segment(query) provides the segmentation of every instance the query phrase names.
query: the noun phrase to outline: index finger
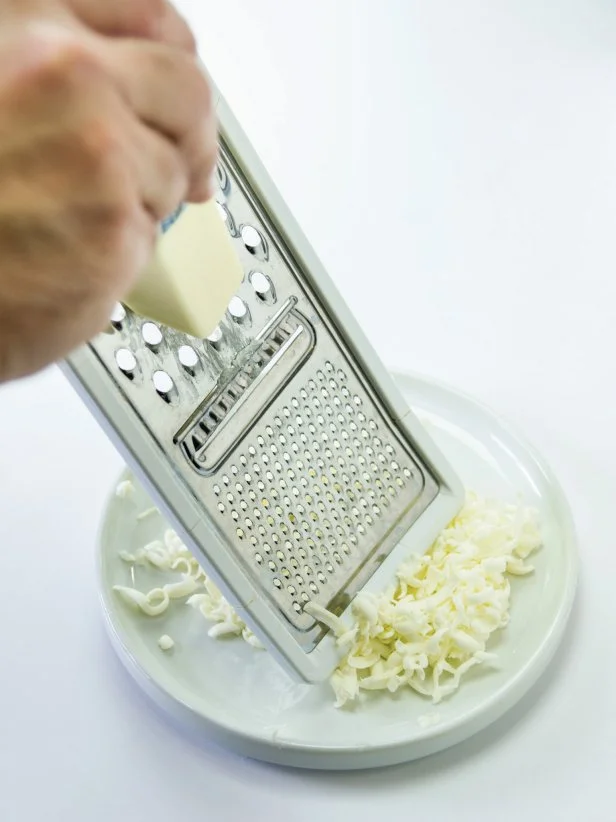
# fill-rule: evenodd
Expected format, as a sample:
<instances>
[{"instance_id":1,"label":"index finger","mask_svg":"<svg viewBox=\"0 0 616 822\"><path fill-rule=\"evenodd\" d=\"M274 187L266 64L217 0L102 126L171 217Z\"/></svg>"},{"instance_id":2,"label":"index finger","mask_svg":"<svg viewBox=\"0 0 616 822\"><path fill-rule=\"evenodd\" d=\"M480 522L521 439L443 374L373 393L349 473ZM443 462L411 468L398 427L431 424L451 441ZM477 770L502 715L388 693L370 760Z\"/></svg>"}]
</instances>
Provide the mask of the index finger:
<instances>
[{"instance_id":1,"label":"index finger","mask_svg":"<svg viewBox=\"0 0 616 822\"><path fill-rule=\"evenodd\" d=\"M179 47L193 53L197 52L195 38L188 24L169 0L67 0L68 6L81 21L98 32L107 35L139 38L152 40Z\"/></svg>"}]
</instances>

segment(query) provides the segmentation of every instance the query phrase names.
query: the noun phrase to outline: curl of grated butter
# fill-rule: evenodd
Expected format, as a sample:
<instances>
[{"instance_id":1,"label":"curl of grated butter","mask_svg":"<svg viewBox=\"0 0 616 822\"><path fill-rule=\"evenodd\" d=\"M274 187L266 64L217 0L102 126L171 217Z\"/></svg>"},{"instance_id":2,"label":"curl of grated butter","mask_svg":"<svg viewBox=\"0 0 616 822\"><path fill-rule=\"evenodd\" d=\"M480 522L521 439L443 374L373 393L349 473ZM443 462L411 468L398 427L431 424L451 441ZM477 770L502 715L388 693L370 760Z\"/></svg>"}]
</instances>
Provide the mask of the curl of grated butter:
<instances>
[{"instance_id":1,"label":"curl of grated butter","mask_svg":"<svg viewBox=\"0 0 616 822\"><path fill-rule=\"evenodd\" d=\"M150 566L169 576L180 577L146 593L134 588L116 584L113 589L124 602L148 616L161 616L170 606L172 600L186 599L186 604L199 611L204 618L214 624L207 633L212 637L240 636L252 647L262 649L262 645L254 634L237 615L234 610L206 574L176 533L169 528L164 534L163 540L156 540L147 544L134 554L124 551L119 552L120 559L134 567Z\"/></svg>"},{"instance_id":2,"label":"curl of grated butter","mask_svg":"<svg viewBox=\"0 0 616 822\"><path fill-rule=\"evenodd\" d=\"M470 492L462 510L424 555L412 557L399 568L394 584L380 595L360 593L352 604L353 624L349 627L332 614L313 604L310 613L330 628L345 656L330 680L338 708L358 699L363 691L387 691L392 693L407 687L437 703L457 691L464 675L472 668L496 659L487 649L492 634L508 625L510 602L510 575L525 576L534 570L525 560L542 545L537 513L533 509L490 501ZM149 564L165 572L181 574L181 581L167 584L146 594L119 585L115 588L119 596L149 615L158 615L168 608L171 599L189 596L187 603L213 624L208 633L213 638L241 637L253 647L262 648L260 641L243 622L173 531L166 531L163 541L148 544L134 555L123 553L121 558L134 565Z\"/></svg>"},{"instance_id":3,"label":"curl of grated butter","mask_svg":"<svg viewBox=\"0 0 616 822\"><path fill-rule=\"evenodd\" d=\"M487 649L490 637L508 624L511 592L509 575L527 575L534 569L525 560L542 545L537 513L532 509L487 501L475 494L469 494L461 512L441 534L426 554L411 558L398 569L396 582L382 595L359 594L352 606L354 627L336 641L345 649L345 657L331 679L338 707L357 699L361 691L382 690L392 692L407 687L437 703L458 690L462 678L472 667L496 659Z\"/></svg>"},{"instance_id":4,"label":"curl of grated butter","mask_svg":"<svg viewBox=\"0 0 616 822\"><path fill-rule=\"evenodd\" d=\"M116 488L115 494L118 498L123 499L131 499L134 497L136 489L132 481L127 479L128 480L121 481Z\"/></svg>"},{"instance_id":5,"label":"curl of grated butter","mask_svg":"<svg viewBox=\"0 0 616 822\"><path fill-rule=\"evenodd\" d=\"M158 641L158 645L162 651L168 651L172 650L175 646L175 642L170 636L165 634L160 637Z\"/></svg>"}]
</instances>

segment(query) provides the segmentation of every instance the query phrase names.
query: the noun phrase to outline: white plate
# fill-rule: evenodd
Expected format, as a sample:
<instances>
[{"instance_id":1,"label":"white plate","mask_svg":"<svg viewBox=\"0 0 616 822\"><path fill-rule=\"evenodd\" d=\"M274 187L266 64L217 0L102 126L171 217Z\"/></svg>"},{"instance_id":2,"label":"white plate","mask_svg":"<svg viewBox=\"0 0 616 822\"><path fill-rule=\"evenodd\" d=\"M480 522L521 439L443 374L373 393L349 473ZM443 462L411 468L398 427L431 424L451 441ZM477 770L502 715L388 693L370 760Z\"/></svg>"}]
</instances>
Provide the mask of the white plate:
<instances>
[{"instance_id":1,"label":"white plate","mask_svg":"<svg viewBox=\"0 0 616 822\"><path fill-rule=\"evenodd\" d=\"M112 593L113 584L135 584L145 590L161 583L159 574L138 568L135 577L117 555L120 549L131 551L160 535L165 524L157 514L137 523L136 514L152 505L141 488L131 502L112 496L107 506L100 541L100 586L107 625L116 651L141 688L173 719L243 755L285 765L318 769L351 769L383 766L412 760L452 746L486 727L513 706L531 687L548 666L561 640L574 598L577 575L576 541L570 511L561 489L542 459L491 412L467 397L422 379L397 377L407 399L459 473L466 486L488 496L515 501L520 497L541 511L545 546L535 559L536 574L513 583L511 623L491 646L498 653L499 667L471 670L458 693L437 707L409 691L395 695L379 694L352 710L335 710L329 685L309 686L293 683L264 652L256 651L239 640L221 641L207 638L208 625L198 612L177 602L163 617L152 619L135 614ZM167 654L158 648L158 638L165 633L175 638L175 648ZM438 713L439 723L425 728L420 718Z\"/></svg>"}]
</instances>

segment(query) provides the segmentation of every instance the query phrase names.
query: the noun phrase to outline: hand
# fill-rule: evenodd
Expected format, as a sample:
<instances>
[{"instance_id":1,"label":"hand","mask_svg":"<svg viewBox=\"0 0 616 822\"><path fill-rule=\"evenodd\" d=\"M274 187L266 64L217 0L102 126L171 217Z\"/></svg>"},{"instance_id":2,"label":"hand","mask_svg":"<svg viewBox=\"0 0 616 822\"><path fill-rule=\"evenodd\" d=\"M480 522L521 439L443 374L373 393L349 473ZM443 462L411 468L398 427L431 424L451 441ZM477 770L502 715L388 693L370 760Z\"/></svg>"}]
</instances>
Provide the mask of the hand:
<instances>
[{"instance_id":1,"label":"hand","mask_svg":"<svg viewBox=\"0 0 616 822\"><path fill-rule=\"evenodd\" d=\"M105 327L114 303L126 295L152 253L158 223L183 200L202 201L212 196L211 178L216 158L216 126L210 91L196 61L192 36L180 18L157 0L20 0L0 2L0 381L25 376L62 357ZM151 5L165 16L129 15L130 8Z\"/></svg>"},{"instance_id":2,"label":"hand","mask_svg":"<svg viewBox=\"0 0 616 822\"><path fill-rule=\"evenodd\" d=\"M196 54L196 43L192 31L169 0L51 0L65 7L90 28L107 35L142 38L180 47ZM45 4L50 0L43 0Z\"/></svg>"},{"instance_id":3,"label":"hand","mask_svg":"<svg viewBox=\"0 0 616 822\"><path fill-rule=\"evenodd\" d=\"M105 35L141 38L178 46L194 53L196 49L195 39L189 27L169 0L0 0L0 19L56 19L64 22L79 21L96 31Z\"/></svg>"}]
</instances>

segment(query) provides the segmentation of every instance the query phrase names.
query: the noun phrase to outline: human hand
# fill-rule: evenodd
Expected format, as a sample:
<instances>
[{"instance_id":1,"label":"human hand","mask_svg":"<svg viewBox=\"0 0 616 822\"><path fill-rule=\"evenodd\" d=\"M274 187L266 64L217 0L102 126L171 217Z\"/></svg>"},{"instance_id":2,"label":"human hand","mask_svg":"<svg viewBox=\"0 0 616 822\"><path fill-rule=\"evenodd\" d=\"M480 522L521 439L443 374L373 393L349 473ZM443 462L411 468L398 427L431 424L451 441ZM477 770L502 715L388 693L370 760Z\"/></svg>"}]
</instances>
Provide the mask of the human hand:
<instances>
[{"instance_id":1,"label":"human hand","mask_svg":"<svg viewBox=\"0 0 616 822\"><path fill-rule=\"evenodd\" d=\"M194 40L182 20L157 0L65 0L6 0L0 7L0 381L27 375L62 357L106 326L113 304L126 295L152 254L158 223L183 200L202 201L212 196L211 177L216 158L216 126L210 91L194 57ZM150 4L165 13L156 20L138 13L133 20L128 12L133 4L142 8Z\"/></svg>"}]
</instances>

